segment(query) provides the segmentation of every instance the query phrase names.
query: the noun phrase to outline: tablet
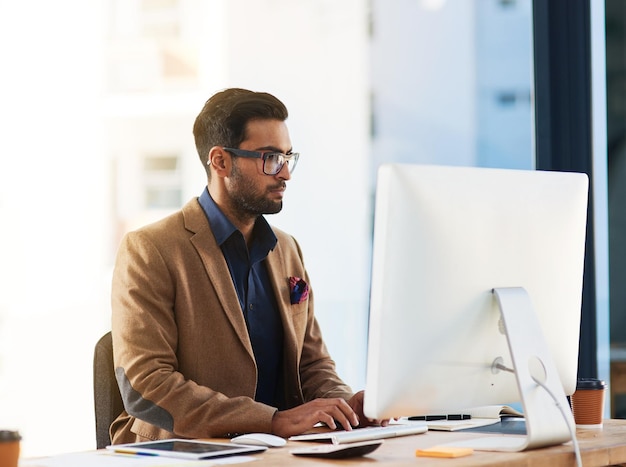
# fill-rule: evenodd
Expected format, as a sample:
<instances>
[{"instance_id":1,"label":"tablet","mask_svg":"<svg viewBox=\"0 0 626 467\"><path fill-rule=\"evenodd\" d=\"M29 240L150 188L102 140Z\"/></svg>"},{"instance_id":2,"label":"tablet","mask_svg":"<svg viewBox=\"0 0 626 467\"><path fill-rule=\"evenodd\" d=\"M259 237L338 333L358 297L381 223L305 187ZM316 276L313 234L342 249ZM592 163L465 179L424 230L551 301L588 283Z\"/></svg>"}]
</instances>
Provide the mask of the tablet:
<instances>
[{"instance_id":1,"label":"tablet","mask_svg":"<svg viewBox=\"0 0 626 467\"><path fill-rule=\"evenodd\" d=\"M148 455L199 460L216 457L243 454L251 454L265 451L267 448L263 446L245 446L233 444L181 439L162 440L106 446L106 449L119 453L127 454Z\"/></svg>"}]
</instances>

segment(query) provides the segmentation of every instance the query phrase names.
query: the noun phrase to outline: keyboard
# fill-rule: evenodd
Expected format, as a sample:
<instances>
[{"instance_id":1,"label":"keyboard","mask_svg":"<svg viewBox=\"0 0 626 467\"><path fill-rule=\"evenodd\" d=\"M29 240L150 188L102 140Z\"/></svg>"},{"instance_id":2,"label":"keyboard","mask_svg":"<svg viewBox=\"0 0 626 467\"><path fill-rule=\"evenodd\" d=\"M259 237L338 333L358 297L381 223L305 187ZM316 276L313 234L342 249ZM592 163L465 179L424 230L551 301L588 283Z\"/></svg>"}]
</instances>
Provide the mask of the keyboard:
<instances>
[{"instance_id":1,"label":"keyboard","mask_svg":"<svg viewBox=\"0 0 626 467\"><path fill-rule=\"evenodd\" d=\"M290 437L289 440L294 441L329 441L335 444L340 444L365 441L419 434L426 432L428 429L426 423L416 422L405 424L391 424L385 427L379 426L356 428L350 431L341 430L328 432L298 435Z\"/></svg>"}]
</instances>

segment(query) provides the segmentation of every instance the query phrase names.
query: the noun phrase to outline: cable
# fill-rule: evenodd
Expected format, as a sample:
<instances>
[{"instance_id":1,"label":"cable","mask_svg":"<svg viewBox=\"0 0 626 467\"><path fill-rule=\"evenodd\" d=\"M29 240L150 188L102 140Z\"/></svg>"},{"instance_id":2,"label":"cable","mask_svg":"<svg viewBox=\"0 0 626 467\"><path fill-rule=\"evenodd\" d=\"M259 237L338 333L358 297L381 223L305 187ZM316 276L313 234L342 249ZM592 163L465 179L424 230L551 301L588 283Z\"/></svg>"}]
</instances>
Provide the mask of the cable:
<instances>
[{"instance_id":1,"label":"cable","mask_svg":"<svg viewBox=\"0 0 626 467\"><path fill-rule=\"evenodd\" d=\"M541 387L547 392L554 402L559 410L568 428L574 448L577 464L578 467L582 467L582 463L579 445L576 436L575 431L570 422L564 409L550 389L538 378L531 374L531 378ZM516 371L506 366L502 362L502 360L499 356L492 364L492 371L500 370L512 373ZM539 359L539 362L543 365Z\"/></svg>"},{"instance_id":2,"label":"cable","mask_svg":"<svg viewBox=\"0 0 626 467\"><path fill-rule=\"evenodd\" d=\"M580 452L580 448L576 436L575 431L570 422L564 409L552 392L544 383L534 377L533 380L547 392L553 400L562 415L570 433L570 437L571 437L574 448L576 458L577 466L582 467L582 461Z\"/></svg>"}]
</instances>

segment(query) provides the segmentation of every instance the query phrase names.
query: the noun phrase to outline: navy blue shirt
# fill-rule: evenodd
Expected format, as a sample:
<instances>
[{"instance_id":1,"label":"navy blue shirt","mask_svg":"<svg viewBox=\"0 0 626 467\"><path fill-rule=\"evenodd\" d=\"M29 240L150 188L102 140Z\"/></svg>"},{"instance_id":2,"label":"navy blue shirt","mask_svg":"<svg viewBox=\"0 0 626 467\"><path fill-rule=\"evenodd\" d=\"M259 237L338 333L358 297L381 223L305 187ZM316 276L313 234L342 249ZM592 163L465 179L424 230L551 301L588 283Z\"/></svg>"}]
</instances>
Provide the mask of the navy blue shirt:
<instances>
[{"instance_id":1,"label":"navy blue shirt","mask_svg":"<svg viewBox=\"0 0 626 467\"><path fill-rule=\"evenodd\" d=\"M254 225L251 242L248 248L242 233L232 224L215 203L206 188L199 199L217 242L221 249L228 265L246 323L257 365L258 376L255 400L276 407L280 408L282 397L282 388L280 382L283 352L283 328L275 296L266 267L265 259L270 251L276 246L277 240L271 228L263 216L259 216Z\"/></svg>"}]
</instances>

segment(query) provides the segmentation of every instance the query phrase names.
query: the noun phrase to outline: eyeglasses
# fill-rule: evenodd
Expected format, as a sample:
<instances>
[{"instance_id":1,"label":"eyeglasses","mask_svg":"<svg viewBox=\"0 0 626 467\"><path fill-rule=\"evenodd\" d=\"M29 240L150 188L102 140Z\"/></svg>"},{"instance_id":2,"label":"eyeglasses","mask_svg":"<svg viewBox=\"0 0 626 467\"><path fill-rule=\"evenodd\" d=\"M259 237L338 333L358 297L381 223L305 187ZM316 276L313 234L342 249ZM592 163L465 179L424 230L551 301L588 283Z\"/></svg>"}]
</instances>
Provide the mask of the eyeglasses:
<instances>
[{"instance_id":1,"label":"eyeglasses","mask_svg":"<svg viewBox=\"0 0 626 467\"><path fill-rule=\"evenodd\" d=\"M238 157L255 158L261 158L263 161L263 172L267 175L275 175L280 172L285 164L287 164L288 171L291 175L295 169L299 157L299 153L284 154L279 152L269 151L252 151L227 147L223 147L224 150Z\"/></svg>"}]
</instances>

